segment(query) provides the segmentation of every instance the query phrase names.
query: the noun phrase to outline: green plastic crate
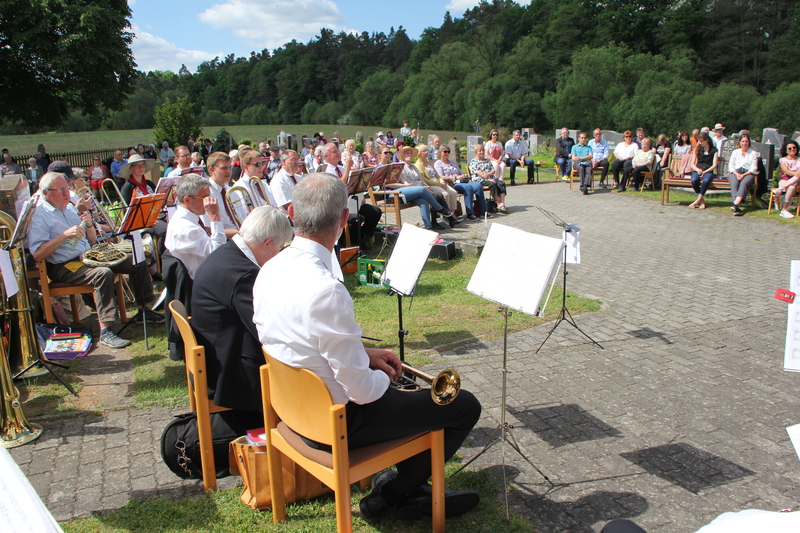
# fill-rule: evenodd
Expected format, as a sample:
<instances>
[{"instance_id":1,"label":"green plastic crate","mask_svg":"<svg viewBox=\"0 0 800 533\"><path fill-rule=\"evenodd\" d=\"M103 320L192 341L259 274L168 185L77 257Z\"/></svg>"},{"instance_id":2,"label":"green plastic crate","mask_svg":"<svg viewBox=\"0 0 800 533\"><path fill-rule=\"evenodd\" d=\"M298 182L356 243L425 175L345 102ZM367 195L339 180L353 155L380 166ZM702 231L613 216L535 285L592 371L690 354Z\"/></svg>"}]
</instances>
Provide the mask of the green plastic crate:
<instances>
[{"instance_id":1,"label":"green plastic crate","mask_svg":"<svg viewBox=\"0 0 800 533\"><path fill-rule=\"evenodd\" d=\"M358 258L358 280L360 285L369 287L382 288L389 288L388 285L384 284L380 278L385 266L385 261L376 259Z\"/></svg>"}]
</instances>

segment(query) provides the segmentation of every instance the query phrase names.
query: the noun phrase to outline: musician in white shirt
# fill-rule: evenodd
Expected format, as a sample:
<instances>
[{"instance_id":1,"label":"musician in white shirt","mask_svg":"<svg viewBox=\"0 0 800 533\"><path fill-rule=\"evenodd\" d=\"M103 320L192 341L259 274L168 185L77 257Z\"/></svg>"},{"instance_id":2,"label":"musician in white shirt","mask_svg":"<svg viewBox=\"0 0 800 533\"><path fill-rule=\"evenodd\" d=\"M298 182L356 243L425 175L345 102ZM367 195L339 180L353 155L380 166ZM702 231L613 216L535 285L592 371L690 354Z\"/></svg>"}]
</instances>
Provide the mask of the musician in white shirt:
<instances>
[{"instance_id":1,"label":"musician in white shirt","mask_svg":"<svg viewBox=\"0 0 800 533\"><path fill-rule=\"evenodd\" d=\"M231 157L223 152L215 152L209 155L207 163L210 176L210 191L211 195L217 202L220 207L219 214L226 237L229 239L234 235L238 233L238 227L233 219L233 215L225 201L226 192L230 187L230 178L232 171ZM208 214L202 215L204 224L210 228L210 218Z\"/></svg>"}]
</instances>

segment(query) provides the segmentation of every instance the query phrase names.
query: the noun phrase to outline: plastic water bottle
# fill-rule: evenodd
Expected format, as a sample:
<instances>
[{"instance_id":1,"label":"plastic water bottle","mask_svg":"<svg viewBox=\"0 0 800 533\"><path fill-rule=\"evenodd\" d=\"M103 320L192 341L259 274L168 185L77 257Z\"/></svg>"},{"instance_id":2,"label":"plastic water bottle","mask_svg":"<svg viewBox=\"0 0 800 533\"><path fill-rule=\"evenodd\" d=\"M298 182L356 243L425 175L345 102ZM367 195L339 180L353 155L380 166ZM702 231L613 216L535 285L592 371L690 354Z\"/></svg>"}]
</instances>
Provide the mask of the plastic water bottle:
<instances>
[{"instance_id":1,"label":"plastic water bottle","mask_svg":"<svg viewBox=\"0 0 800 533\"><path fill-rule=\"evenodd\" d=\"M73 251L80 239L76 238L69 238L65 243L65 246L69 249ZM86 228L87 224L85 220L83 220L80 225L80 227Z\"/></svg>"}]
</instances>

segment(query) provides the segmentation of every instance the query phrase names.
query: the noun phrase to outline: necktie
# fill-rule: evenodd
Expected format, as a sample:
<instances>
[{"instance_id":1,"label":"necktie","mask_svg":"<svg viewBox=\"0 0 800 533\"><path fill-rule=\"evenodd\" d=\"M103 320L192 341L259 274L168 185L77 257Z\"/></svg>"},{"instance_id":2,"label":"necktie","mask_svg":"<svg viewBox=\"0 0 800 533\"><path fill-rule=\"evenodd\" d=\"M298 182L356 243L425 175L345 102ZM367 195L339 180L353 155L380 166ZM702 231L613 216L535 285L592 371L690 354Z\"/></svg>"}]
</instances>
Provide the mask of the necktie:
<instances>
[{"instance_id":1,"label":"necktie","mask_svg":"<svg viewBox=\"0 0 800 533\"><path fill-rule=\"evenodd\" d=\"M198 218L198 223L200 226L204 231L204 232L210 236L210 232L209 228L205 226L201 217Z\"/></svg>"},{"instance_id":2,"label":"necktie","mask_svg":"<svg viewBox=\"0 0 800 533\"><path fill-rule=\"evenodd\" d=\"M295 177L293 176L295 175L290 175L291 178L295 186L296 184L297 186L297 181Z\"/></svg>"},{"instance_id":3,"label":"necktie","mask_svg":"<svg viewBox=\"0 0 800 533\"><path fill-rule=\"evenodd\" d=\"M263 202L262 205L266 203L266 198L265 198L262 190L258 183L257 184L256 179L251 179L251 188L252 188L256 191Z\"/></svg>"},{"instance_id":4,"label":"necktie","mask_svg":"<svg viewBox=\"0 0 800 533\"><path fill-rule=\"evenodd\" d=\"M340 178L344 175L338 166L336 168L339 179Z\"/></svg>"}]
</instances>

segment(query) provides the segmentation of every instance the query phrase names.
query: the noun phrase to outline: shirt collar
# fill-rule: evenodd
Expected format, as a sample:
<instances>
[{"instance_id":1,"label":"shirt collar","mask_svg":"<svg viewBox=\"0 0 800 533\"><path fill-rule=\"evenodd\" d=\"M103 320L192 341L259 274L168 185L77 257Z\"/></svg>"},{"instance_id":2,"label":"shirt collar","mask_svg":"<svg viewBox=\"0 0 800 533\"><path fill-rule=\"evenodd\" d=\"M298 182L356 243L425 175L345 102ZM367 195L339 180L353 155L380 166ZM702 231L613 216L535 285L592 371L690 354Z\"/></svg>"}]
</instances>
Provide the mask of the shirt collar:
<instances>
[{"instance_id":1,"label":"shirt collar","mask_svg":"<svg viewBox=\"0 0 800 533\"><path fill-rule=\"evenodd\" d=\"M231 240L233 241L246 257L252 261L256 266L260 267L254 255L246 242L240 235L236 234Z\"/></svg>"},{"instance_id":2,"label":"shirt collar","mask_svg":"<svg viewBox=\"0 0 800 533\"><path fill-rule=\"evenodd\" d=\"M303 237L295 236L292 242L291 247L299 250L304 251L316 256L324 264L328 271L332 272L332 255L330 251L322 245L312 240Z\"/></svg>"},{"instance_id":3,"label":"shirt collar","mask_svg":"<svg viewBox=\"0 0 800 533\"><path fill-rule=\"evenodd\" d=\"M179 204L176 211L176 215L187 219L196 223L199 221L200 217L194 213L184 206Z\"/></svg>"}]
</instances>

